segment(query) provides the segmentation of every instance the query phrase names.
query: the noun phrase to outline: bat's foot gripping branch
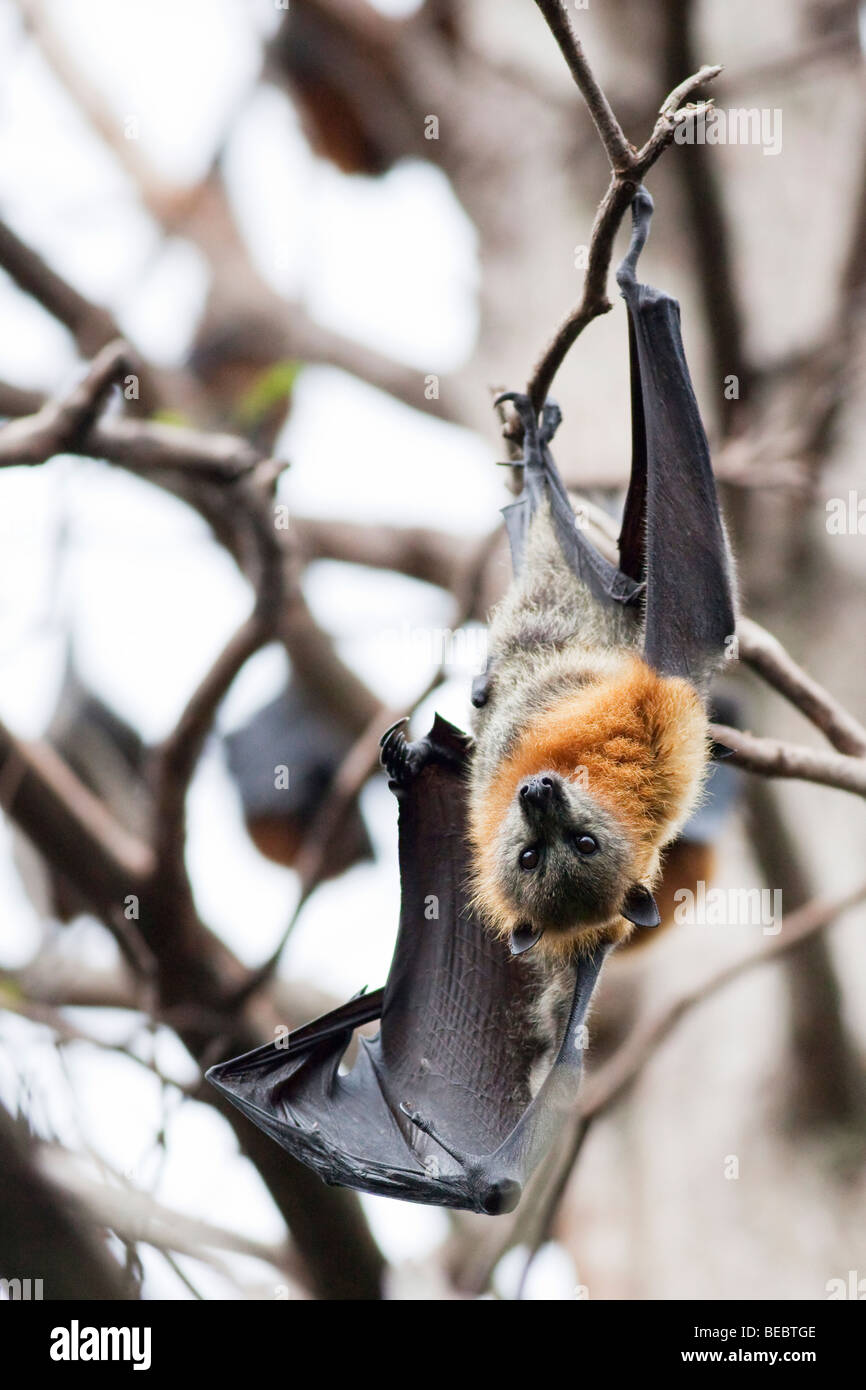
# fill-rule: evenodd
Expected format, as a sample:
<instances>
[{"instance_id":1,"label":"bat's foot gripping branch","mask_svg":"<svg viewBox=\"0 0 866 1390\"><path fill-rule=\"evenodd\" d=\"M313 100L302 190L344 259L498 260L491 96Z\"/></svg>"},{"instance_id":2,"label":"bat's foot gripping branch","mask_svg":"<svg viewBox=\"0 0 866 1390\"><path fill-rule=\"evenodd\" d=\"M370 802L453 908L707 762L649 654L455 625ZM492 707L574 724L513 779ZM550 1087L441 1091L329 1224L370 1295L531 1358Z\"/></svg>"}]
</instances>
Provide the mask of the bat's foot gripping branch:
<instances>
[{"instance_id":1,"label":"bat's foot gripping branch","mask_svg":"<svg viewBox=\"0 0 866 1390\"><path fill-rule=\"evenodd\" d=\"M530 457L537 457L540 447L551 442L562 420L562 412L557 402L551 398L547 400L542 410L540 427L531 398L526 394L515 392L506 392L495 398L494 407L508 401L512 403L523 427L524 435L524 463Z\"/></svg>"},{"instance_id":2,"label":"bat's foot gripping branch","mask_svg":"<svg viewBox=\"0 0 866 1390\"><path fill-rule=\"evenodd\" d=\"M631 204L633 228L629 249L616 271L617 283L622 291L636 284L637 262L649 235L654 206L652 198L647 189L642 184L635 194Z\"/></svg>"}]
</instances>

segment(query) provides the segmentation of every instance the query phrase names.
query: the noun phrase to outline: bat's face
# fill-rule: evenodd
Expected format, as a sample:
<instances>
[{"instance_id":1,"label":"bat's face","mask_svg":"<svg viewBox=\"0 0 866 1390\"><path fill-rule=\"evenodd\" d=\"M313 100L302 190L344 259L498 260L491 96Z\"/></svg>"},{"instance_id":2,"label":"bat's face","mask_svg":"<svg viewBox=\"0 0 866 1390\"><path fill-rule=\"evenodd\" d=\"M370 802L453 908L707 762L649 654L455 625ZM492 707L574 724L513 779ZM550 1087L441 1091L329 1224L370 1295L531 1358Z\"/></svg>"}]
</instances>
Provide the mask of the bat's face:
<instances>
[{"instance_id":1,"label":"bat's face","mask_svg":"<svg viewBox=\"0 0 866 1390\"><path fill-rule=\"evenodd\" d=\"M628 933L627 921L642 926L658 926L659 915L648 886L658 871L660 851L674 838L699 795L707 759L706 715L697 692L686 681L660 676L635 657L611 678L583 685L531 721L485 785L476 790L471 813L475 906L491 930L509 940L516 953L544 937L543 952L561 957L592 948L601 938L617 942Z\"/></svg>"},{"instance_id":2,"label":"bat's face","mask_svg":"<svg viewBox=\"0 0 866 1390\"><path fill-rule=\"evenodd\" d=\"M583 789L552 770L525 778L518 788L502 824L494 854L500 889L518 916L537 930L559 932L603 925L615 917L631 886L631 846L621 826Z\"/></svg>"},{"instance_id":3,"label":"bat's face","mask_svg":"<svg viewBox=\"0 0 866 1390\"><path fill-rule=\"evenodd\" d=\"M652 926L659 920L651 894L636 879L635 856L630 837L614 816L572 781L551 770L529 776L521 782L500 826L492 856L493 888L499 929L509 936L514 953L530 948L544 934L546 950L567 951L582 938L592 943L602 927L616 940L626 933L623 917Z\"/></svg>"}]
</instances>

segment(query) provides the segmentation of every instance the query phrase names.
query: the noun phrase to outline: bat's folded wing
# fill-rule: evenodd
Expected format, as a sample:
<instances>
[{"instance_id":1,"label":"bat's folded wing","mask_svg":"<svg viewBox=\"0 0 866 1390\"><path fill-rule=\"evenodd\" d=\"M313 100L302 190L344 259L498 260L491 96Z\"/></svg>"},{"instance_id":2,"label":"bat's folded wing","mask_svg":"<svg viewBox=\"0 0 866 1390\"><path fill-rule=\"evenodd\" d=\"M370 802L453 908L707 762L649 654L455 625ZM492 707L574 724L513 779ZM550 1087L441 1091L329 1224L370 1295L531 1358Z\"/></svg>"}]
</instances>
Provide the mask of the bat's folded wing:
<instances>
[{"instance_id":1,"label":"bat's folded wing","mask_svg":"<svg viewBox=\"0 0 866 1390\"><path fill-rule=\"evenodd\" d=\"M707 440L691 380L681 336L679 303L670 295L636 280L637 261L648 234L654 204L645 188L639 189L632 203L633 233L630 249L617 271L617 279L628 308L632 395L632 468L620 539L621 569L646 583L644 655L649 663L663 675L682 676L704 689L711 669L719 663L735 627L729 556L720 515Z\"/></svg>"},{"instance_id":2,"label":"bat's folded wing","mask_svg":"<svg viewBox=\"0 0 866 1390\"><path fill-rule=\"evenodd\" d=\"M575 1001L557 1064L533 1101L529 1075L537 1055L532 1014L538 988L533 968L484 931L469 905L465 786L466 737L438 717L428 737L410 745L398 729L390 732L384 755L399 802L399 845L403 903L395 952L385 990L361 996L282 1040L211 1069L208 1076L247 1116L327 1181L409 1200L495 1213L512 1207L574 1101L579 1080L583 1018L601 960L575 971ZM380 1031L374 1039L362 1036L352 1069L340 1066L355 1027L380 1016Z\"/></svg>"}]
</instances>

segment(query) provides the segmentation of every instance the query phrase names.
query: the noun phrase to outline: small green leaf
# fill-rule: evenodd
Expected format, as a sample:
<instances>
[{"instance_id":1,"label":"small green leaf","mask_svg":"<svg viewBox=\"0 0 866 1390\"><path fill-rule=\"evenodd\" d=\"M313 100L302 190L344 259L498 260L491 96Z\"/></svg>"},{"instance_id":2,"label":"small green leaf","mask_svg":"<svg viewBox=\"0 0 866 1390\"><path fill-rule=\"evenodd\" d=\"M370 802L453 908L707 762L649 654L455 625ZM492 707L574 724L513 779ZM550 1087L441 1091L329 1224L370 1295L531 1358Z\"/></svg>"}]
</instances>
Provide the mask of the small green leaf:
<instances>
[{"instance_id":1,"label":"small green leaf","mask_svg":"<svg viewBox=\"0 0 866 1390\"><path fill-rule=\"evenodd\" d=\"M264 371L241 397L236 408L237 421L245 425L253 425L262 419L273 406L288 398L304 364L294 359L288 359L276 363Z\"/></svg>"},{"instance_id":2,"label":"small green leaf","mask_svg":"<svg viewBox=\"0 0 866 1390\"><path fill-rule=\"evenodd\" d=\"M154 422L177 426L189 426L191 422L188 416L181 411L173 408L163 407L153 412L151 418Z\"/></svg>"}]
</instances>

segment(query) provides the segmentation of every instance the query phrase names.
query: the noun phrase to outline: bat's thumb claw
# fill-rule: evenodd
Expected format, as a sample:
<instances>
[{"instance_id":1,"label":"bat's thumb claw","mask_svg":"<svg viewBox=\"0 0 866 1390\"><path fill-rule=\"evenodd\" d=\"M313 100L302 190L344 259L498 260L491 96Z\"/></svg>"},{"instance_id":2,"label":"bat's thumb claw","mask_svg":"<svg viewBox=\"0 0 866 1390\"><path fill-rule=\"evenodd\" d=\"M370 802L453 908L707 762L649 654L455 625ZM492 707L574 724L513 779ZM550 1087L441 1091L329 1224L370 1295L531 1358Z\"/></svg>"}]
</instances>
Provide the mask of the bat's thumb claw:
<instances>
[{"instance_id":1,"label":"bat's thumb claw","mask_svg":"<svg viewBox=\"0 0 866 1390\"><path fill-rule=\"evenodd\" d=\"M380 739L380 762L387 772L392 783L399 785L405 778L408 766L408 747L405 731L408 726L408 719L404 717L391 726Z\"/></svg>"}]
</instances>

